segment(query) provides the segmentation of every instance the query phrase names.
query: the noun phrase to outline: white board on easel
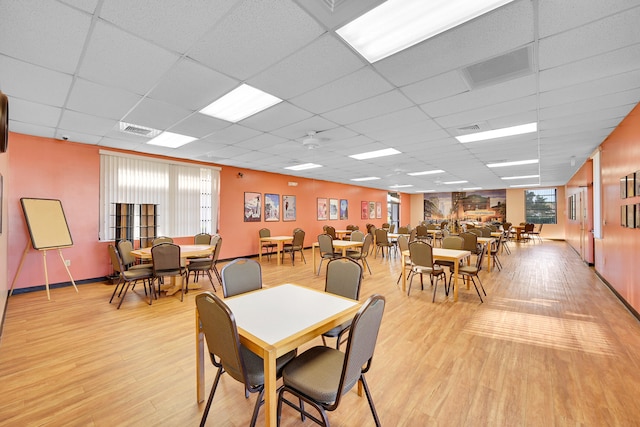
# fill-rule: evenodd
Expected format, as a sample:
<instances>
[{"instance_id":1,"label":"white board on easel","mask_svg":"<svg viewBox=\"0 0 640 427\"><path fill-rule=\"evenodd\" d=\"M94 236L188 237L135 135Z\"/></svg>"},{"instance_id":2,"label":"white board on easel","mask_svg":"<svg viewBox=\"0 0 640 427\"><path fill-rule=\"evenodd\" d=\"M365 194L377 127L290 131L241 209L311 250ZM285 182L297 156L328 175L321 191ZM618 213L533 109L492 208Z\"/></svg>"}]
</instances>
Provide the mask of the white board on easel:
<instances>
[{"instance_id":1,"label":"white board on easel","mask_svg":"<svg viewBox=\"0 0 640 427\"><path fill-rule=\"evenodd\" d=\"M72 246L73 242L63 209L61 201L56 199L26 198L21 198L21 203L31 240L31 244L26 247L21 260L11 288L11 294L16 280L20 272L23 263L30 246L37 250L42 251L43 257L46 289L48 298L50 299L49 287L46 260L46 250L57 249L64 266L76 291L78 290L63 257L61 250L63 248Z\"/></svg>"}]
</instances>

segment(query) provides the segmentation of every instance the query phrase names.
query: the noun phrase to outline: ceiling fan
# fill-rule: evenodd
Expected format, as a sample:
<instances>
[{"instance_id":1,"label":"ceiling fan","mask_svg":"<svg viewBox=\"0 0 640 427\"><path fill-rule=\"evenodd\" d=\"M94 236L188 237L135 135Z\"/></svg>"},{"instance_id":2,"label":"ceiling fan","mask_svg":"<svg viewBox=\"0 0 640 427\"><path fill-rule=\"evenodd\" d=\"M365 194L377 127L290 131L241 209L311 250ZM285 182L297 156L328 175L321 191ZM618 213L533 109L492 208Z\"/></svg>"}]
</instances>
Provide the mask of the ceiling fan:
<instances>
[{"instance_id":1,"label":"ceiling fan","mask_svg":"<svg viewBox=\"0 0 640 427\"><path fill-rule=\"evenodd\" d=\"M303 146L310 150L314 150L315 149L320 148L322 141L328 141L328 138L321 138L317 136L319 132L315 131L307 131L306 137L302 138L301 142Z\"/></svg>"}]
</instances>

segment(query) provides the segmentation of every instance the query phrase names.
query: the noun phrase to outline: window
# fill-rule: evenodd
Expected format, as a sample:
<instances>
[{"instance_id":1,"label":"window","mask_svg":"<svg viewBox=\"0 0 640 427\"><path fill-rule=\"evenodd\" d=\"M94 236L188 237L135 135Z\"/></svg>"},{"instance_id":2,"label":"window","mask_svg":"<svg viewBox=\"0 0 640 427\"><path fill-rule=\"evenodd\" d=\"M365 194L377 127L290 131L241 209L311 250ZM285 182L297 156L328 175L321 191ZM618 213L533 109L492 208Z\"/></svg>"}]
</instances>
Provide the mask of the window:
<instances>
[{"instance_id":1,"label":"window","mask_svg":"<svg viewBox=\"0 0 640 427\"><path fill-rule=\"evenodd\" d=\"M557 224L557 206L556 189L542 189L538 190L525 190L525 220L527 223L542 224Z\"/></svg>"},{"instance_id":2,"label":"window","mask_svg":"<svg viewBox=\"0 0 640 427\"><path fill-rule=\"evenodd\" d=\"M157 234L175 237L191 236L202 232L217 233L217 224L219 189L219 168L202 166L110 152L100 152L100 225L99 236L100 240L115 240L111 213L114 203L149 204L157 204ZM139 238L137 226L134 232L134 238Z\"/></svg>"}]
</instances>

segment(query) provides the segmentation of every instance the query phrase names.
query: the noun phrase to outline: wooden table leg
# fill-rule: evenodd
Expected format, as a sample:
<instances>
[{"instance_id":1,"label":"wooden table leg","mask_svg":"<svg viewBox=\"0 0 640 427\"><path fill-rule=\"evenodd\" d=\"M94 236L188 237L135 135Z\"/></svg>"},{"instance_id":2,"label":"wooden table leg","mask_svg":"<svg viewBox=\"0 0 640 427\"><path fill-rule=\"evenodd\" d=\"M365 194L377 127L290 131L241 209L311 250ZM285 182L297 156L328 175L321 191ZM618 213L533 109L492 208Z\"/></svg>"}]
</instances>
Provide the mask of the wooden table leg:
<instances>
[{"instance_id":1,"label":"wooden table leg","mask_svg":"<svg viewBox=\"0 0 640 427\"><path fill-rule=\"evenodd\" d=\"M263 360L264 362L264 378L265 382L264 386L265 416L266 426L277 426L277 400L276 367L276 355L275 350L265 352Z\"/></svg>"},{"instance_id":2,"label":"wooden table leg","mask_svg":"<svg viewBox=\"0 0 640 427\"><path fill-rule=\"evenodd\" d=\"M456 261L454 261L454 290L453 294L454 302L458 302L458 289L459 285L458 280L459 267L459 263L456 259Z\"/></svg>"},{"instance_id":3,"label":"wooden table leg","mask_svg":"<svg viewBox=\"0 0 640 427\"><path fill-rule=\"evenodd\" d=\"M406 290L406 262L405 257L401 252L401 265L402 271L401 269L402 283L402 291L405 292Z\"/></svg>"},{"instance_id":4,"label":"wooden table leg","mask_svg":"<svg viewBox=\"0 0 640 427\"><path fill-rule=\"evenodd\" d=\"M317 270L316 269L317 265L315 253L316 246L312 244L312 249L313 267L313 271L315 274Z\"/></svg>"},{"instance_id":5,"label":"wooden table leg","mask_svg":"<svg viewBox=\"0 0 640 427\"><path fill-rule=\"evenodd\" d=\"M282 241L278 241L277 244L276 249L277 247L277 264L278 266L281 265L281 252L283 249L283 243Z\"/></svg>"}]
</instances>

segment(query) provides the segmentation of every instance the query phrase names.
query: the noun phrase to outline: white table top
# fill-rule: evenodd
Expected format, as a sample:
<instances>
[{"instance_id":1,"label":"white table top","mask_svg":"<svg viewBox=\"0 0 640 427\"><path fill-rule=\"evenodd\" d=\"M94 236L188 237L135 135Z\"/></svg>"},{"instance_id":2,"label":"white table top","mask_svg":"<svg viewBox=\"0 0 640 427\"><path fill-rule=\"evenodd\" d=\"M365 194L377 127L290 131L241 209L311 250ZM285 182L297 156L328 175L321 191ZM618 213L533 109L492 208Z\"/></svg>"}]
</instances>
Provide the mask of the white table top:
<instances>
[{"instance_id":1,"label":"white table top","mask_svg":"<svg viewBox=\"0 0 640 427\"><path fill-rule=\"evenodd\" d=\"M331 294L292 284L286 284L278 286L244 294L224 300L234 314L238 327L266 342L273 345L342 311L360 303Z\"/></svg>"}]
</instances>

